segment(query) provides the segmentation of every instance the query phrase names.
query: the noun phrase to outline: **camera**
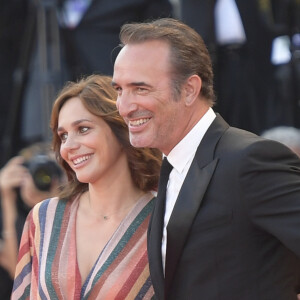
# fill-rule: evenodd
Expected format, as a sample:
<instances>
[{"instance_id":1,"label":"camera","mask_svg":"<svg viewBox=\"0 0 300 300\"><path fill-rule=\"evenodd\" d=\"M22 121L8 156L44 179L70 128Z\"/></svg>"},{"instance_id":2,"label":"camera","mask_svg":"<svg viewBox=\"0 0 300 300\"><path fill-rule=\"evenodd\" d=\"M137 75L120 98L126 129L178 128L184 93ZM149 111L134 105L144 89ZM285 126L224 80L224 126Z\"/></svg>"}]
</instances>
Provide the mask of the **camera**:
<instances>
[{"instance_id":1,"label":"camera","mask_svg":"<svg viewBox=\"0 0 300 300\"><path fill-rule=\"evenodd\" d=\"M56 179L60 179L62 175L62 171L61 169L55 161L51 159L46 155L37 155L32 158L32 159L28 161L23 164L29 171L33 179L33 181L37 189L41 191L50 191L52 184L53 180Z\"/></svg>"}]
</instances>

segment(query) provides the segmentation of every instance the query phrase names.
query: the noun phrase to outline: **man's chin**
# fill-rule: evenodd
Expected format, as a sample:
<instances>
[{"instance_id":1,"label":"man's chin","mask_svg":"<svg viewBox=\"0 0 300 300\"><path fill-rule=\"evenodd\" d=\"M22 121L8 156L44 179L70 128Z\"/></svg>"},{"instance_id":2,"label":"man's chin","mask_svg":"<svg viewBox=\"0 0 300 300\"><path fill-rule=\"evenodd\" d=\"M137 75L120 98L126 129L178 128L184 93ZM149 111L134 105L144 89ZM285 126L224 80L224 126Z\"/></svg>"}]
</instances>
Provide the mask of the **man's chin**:
<instances>
[{"instance_id":1,"label":"man's chin","mask_svg":"<svg viewBox=\"0 0 300 300\"><path fill-rule=\"evenodd\" d=\"M143 139L130 136L130 142L133 147L138 148L150 147L149 144L148 142L147 144L146 140L143 140Z\"/></svg>"}]
</instances>

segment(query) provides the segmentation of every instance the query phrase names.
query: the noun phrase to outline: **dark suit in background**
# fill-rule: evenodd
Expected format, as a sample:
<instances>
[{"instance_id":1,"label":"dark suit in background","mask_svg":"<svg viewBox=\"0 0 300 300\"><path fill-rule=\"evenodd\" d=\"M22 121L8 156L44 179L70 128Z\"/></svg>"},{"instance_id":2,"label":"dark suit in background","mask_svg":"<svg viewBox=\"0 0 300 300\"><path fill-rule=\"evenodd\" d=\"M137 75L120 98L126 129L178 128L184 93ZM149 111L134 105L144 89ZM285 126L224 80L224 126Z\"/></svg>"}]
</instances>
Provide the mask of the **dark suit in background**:
<instances>
[{"instance_id":1,"label":"dark suit in background","mask_svg":"<svg viewBox=\"0 0 300 300\"><path fill-rule=\"evenodd\" d=\"M21 54L24 55L24 49L22 43L22 37L26 32L26 19L29 14L28 2L21 0L13 0L9 1L2 1L0 7L0 151L1 155L0 162L0 169L6 162L5 151L8 143L10 142L6 138L5 134L8 127L10 126L11 118L10 112L13 108L14 102L12 101L16 90L15 82L19 83L20 71L24 71L18 69ZM11 146L15 154L23 145L15 138L11 141ZM0 297L1 299L5 299L4 297Z\"/></svg>"},{"instance_id":2,"label":"dark suit in background","mask_svg":"<svg viewBox=\"0 0 300 300\"><path fill-rule=\"evenodd\" d=\"M150 19L166 16L171 16L172 12L172 6L168 0L124 0L120 1L102 0L94 0L89 7L78 25L74 28L62 28L62 40L65 50L65 58L67 62L67 67L70 71L70 75L73 80L79 77L83 74L99 73L104 74L111 75L113 70L113 65L114 59L117 54L117 47L119 43L119 33L121 25L130 22L139 22Z\"/></svg>"},{"instance_id":3,"label":"dark suit in background","mask_svg":"<svg viewBox=\"0 0 300 300\"><path fill-rule=\"evenodd\" d=\"M51 136L49 129L50 108L57 92L66 81L79 79L83 75L95 73L112 74L113 57L118 52L112 50L118 46L118 38L120 27L123 23L134 21L141 21L151 17L168 16L172 14L172 7L168 0L124 0L120 1L100 0L93 0L77 26L73 28L63 27L56 17L63 14L62 10L65 0L35 1L28 1L12 0L2 5L0 23L0 56L1 76L0 139L0 146L1 154L0 165L4 165L7 160L18 153L20 149L34 142L48 140ZM44 22L37 21L42 15L44 18ZM56 30L58 26L61 30Z\"/></svg>"},{"instance_id":4,"label":"dark suit in background","mask_svg":"<svg viewBox=\"0 0 300 300\"><path fill-rule=\"evenodd\" d=\"M230 45L226 47L219 47L216 41L214 11L216 0L201 1L193 0L181 0L182 13L181 17L184 22L194 28L204 39L212 56L214 65L217 100L216 108L230 124L259 134L264 130L274 126L283 125L296 126L295 110L297 105L293 90L300 84L288 79L284 80L285 86L280 90L278 79L274 78L275 68L270 61L271 57L272 43L274 38L282 33L282 25L279 29L277 11L288 17L284 21L286 30L289 26L286 21L300 19L299 6L294 0L278 1L251 0L247 1L239 0L235 1L241 17L247 40L243 47L235 48ZM283 71L280 76L294 76ZM289 34L285 29L285 34Z\"/></svg>"},{"instance_id":5,"label":"dark suit in background","mask_svg":"<svg viewBox=\"0 0 300 300\"><path fill-rule=\"evenodd\" d=\"M273 126L282 125L286 125L300 128L300 76L300 1L296 0L272 0L273 19L272 20L270 26L277 37L284 37L290 50L290 60L285 61L274 65L273 68L274 83L272 88L273 94L273 100L272 105L274 114L273 119L274 121Z\"/></svg>"}]
</instances>

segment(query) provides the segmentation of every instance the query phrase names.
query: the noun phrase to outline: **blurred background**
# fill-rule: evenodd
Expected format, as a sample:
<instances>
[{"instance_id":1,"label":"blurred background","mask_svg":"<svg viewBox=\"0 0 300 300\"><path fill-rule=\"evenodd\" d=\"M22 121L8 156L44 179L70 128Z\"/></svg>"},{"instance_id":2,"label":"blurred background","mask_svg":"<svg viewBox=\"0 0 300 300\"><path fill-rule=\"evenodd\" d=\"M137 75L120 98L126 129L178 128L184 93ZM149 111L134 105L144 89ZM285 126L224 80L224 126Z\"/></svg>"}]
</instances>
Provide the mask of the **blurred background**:
<instances>
[{"instance_id":1,"label":"blurred background","mask_svg":"<svg viewBox=\"0 0 300 300\"><path fill-rule=\"evenodd\" d=\"M50 140L49 119L52 104L57 92L67 80L74 80L85 74L98 73L112 75L114 59L118 51L118 36L121 24L132 22L167 16L181 19L200 33L207 44L213 60L215 75L215 87L217 98L216 110L233 126L237 126L260 134L267 129L277 126L300 127L300 121L300 0L117 0L12 0L1 2L0 19L0 167L24 147L35 142Z\"/></svg>"}]
</instances>

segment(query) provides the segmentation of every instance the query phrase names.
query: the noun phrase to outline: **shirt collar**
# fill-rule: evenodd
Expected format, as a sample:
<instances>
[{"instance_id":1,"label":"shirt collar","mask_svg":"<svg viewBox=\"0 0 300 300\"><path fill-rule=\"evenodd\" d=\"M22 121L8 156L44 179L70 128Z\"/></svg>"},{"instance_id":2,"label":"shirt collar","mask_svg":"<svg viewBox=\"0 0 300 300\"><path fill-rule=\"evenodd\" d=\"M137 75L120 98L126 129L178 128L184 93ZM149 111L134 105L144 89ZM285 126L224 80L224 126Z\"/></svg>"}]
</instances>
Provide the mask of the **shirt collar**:
<instances>
[{"instance_id":1,"label":"shirt collar","mask_svg":"<svg viewBox=\"0 0 300 300\"><path fill-rule=\"evenodd\" d=\"M191 130L171 151L167 157L172 166L180 173L182 173L185 167L189 161L193 158L200 143L204 135L215 118L216 116L212 108L209 108L207 112L204 115Z\"/></svg>"}]
</instances>

